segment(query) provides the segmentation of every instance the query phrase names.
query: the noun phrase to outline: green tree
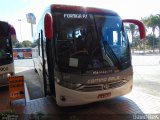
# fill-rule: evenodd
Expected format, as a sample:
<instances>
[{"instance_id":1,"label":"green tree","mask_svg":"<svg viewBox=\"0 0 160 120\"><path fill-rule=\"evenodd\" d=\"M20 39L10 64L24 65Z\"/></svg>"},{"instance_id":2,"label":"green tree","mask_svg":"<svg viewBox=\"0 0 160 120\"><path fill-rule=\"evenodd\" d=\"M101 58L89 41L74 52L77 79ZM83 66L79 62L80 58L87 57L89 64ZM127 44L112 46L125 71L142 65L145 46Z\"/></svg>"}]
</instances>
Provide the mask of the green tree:
<instances>
[{"instance_id":1,"label":"green tree","mask_svg":"<svg viewBox=\"0 0 160 120\"><path fill-rule=\"evenodd\" d=\"M134 47L134 42L135 44L134 37L136 29L136 26L133 24L129 24L129 29L131 34L132 44L132 48ZM134 53L134 49L132 49L132 52Z\"/></svg>"},{"instance_id":2,"label":"green tree","mask_svg":"<svg viewBox=\"0 0 160 120\"><path fill-rule=\"evenodd\" d=\"M157 25L157 16L151 14L149 17L142 18L143 23L147 26L147 27L152 29L152 33L153 37L151 38L153 38L152 43L153 47L152 45L153 51L154 53L155 45L155 38L154 40L155 36L155 32Z\"/></svg>"},{"instance_id":3,"label":"green tree","mask_svg":"<svg viewBox=\"0 0 160 120\"><path fill-rule=\"evenodd\" d=\"M23 47L22 43L18 42L14 44L16 45L13 46L13 48L22 48Z\"/></svg>"},{"instance_id":4,"label":"green tree","mask_svg":"<svg viewBox=\"0 0 160 120\"><path fill-rule=\"evenodd\" d=\"M157 26L156 21L157 23L157 16L151 15L148 17L142 18L143 23L147 26L147 27L152 29L152 33L154 37L155 35L155 31Z\"/></svg>"},{"instance_id":5,"label":"green tree","mask_svg":"<svg viewBox=\"0 0 160 120\"><path fill-rule=\"evenodd\" d=\"M154 49L151 47L153 47L152 43L153 45L153 38L155 42L155 44L159 45L158 44L159 40L157 39L159 38L157 38L151 34L150 34L146 36L146 44L147 48L152 49ZM157 47L158 49L158 46L155 46L155 49Z\"/></svg>"},{"instance_id":6,"label":"green tree","mask_svg":"<svg viewBox=\"0 0 160 120\"><path fill-rule=\"evenodd\" d=\"M138 29L136 25L134 24L127 24L129 25L125 26L125 29L131 34L131 38L132 44L131 42L132 48L136 48L137 49L138 44L139 46L140 41L137 40L140 40L136 38L138 38L138 34L137 33ZM134 52L134 49L132 49L132 52Z\"/></svg>"},{"instance_id":7,"label":"green tree","mask_svg":"<svg viewBox=\"0 0 160 120\"><path fill-rule=\"evenodd\" d=\"M28 40L26 40L22 42L23 47L32 47L32 42Z\"/></svg>"},{"instance_id":8,"label":"green tree","mask_svg":"<svg viewBox=\"0 0 160 120\"><path fill-rule=\"evenodd\" d=\"M158 39L159 43L158 41L159 52L160 54L160 14L158 14L154 17L156 17L156 22L155 22L157 26L157 29L159 34L158 38L159 36L159 41Z\"/></svg>"},{"instance_id":9,"label":"green tree","mask_svg":"<svg viewBox=\"0 0 160 120\"><path fill-rule=\"evenodd\" d=\"M133 24L129 24L129 28L131 33L132 41L134 40L134 35L136 30L137 30L135 25Z\"/></svg>"}]
</instances>

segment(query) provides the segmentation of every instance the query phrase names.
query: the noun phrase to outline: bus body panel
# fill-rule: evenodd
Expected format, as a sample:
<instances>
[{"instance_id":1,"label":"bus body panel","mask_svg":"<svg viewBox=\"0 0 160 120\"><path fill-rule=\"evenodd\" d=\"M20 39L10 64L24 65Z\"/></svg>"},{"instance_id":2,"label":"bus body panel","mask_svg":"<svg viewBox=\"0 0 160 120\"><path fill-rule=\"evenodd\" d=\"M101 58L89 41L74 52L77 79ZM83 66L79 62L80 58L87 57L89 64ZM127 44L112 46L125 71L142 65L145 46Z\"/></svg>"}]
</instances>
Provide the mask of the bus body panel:
<instances>
[{"instance_id":1,"label":"bus body panel","mask_svg":"<svg viewBox=\"0 0 160 120\"><path fill-rule=\"evenodd\" d=\"M120 87L112 89L99 91L91 92L81 92L69 89L60 85L56 83L55 82L56 92L56 101L59 106L70 106L81 105L90 103L94 102L99 101L110 99L115 97L124 95L128 93L132 90L132 80L128 81L127 83ZM64 101L61 99L65 99L65 101ZM63 97L65 98L62 98Z\"/></svg>"},{"instance_id":2,"label":"bus body panel","mask_svg":"<svg viewBox=\"0 0 160 120\"><path fill-rule=\"evenodd\" d=\"M14 63L10 63L12 64L4 65L0 66L0 86L4 86L8 85L8 79L7 81L8 74L13 75L14 75L14 70L15 72L14 67Z\"/></svg>"},{"instance_id":3,"label":"bus body panel","mask_svg":"<svg viewBox=\"0 0 160 120\"><path fill-rule=\"evenodd\" d=\"M86 84L84 83L86 85L81 85L79 88L75 89L70 89L59 84L57 82L58 77L57 76L55 84L56 90L56 100L58 105L61 106L69 106L80 105L94 102L103 100L110 99L115 97L124 95L128 93L132 90L133 80L133 68L131 67L127 69L120 72L114 73L107 75L97 75L93 77L92 75L88 76L86 80ZM79 81L81 80L77 80L81 77L81 79L85 79L86 78L82 78L79 74L79 76L77 75L73 81ZM97 88L102 88L98 90L97 89ZM79 82L81 83L83 82ZM66 100L63 100L64 99Z\"/></svg>"},{"instance_id":4,"label":"bus body panel","mask_svg":"<svg viewBox=\"0 0 160 120\"><path fill-rule=\"evenodd\" d=\"M78 6L64 5L56 5L54 4L50 6L50 8L52 11L56 11L71 12L82 12L91 13L102 14L106 14L118 16L119 15L115 12L111 10L99 8L88 7Z\"/></svg>"},{"instance_id":5,"label":"bus body panel","mask_svg":"<svg viewBox=\"0 0 160 120\"><path fill-rule=\"evenodd\" d=\"M8 73L14 73L15 69L14 71L14 63L10 63L12 64L4 65L0 66L0 75Z\"/></svg>"}]
</instances>

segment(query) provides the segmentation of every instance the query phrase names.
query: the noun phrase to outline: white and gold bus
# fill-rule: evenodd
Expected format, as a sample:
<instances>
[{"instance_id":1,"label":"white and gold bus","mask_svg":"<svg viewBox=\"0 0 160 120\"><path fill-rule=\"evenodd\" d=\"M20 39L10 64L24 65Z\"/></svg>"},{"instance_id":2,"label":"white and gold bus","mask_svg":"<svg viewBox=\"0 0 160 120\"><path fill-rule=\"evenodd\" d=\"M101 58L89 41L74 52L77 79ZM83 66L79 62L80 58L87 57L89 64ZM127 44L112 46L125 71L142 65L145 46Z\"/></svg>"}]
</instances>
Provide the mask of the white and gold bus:
<instances>
[{"instance_id":1,"label":"white and gold bus","mask_svg":"<svg viewBox=\"0 0 160 120\"><path fill-rule=\"evenodd\" d=\"M119 96L124 95L128 93L132 90L132 82L133 72L131 60L130 46L128 38L126 33L124 29L124 23L132 23L136 24L139 28L140 38L143 39L145 38L145 29L143 23L137 20L129 19L122 20L116 12L109 10L97 8L77 6L63 5L57 5L53 4L48 7L43 14L38 24L34 39L38 46L34 50L34 61L35 69L38 73L41 78L41 83L43 87L45 95L51 94L55 97L56 101L59 106L72 106L85 104L108 99Z\"/></svg>"}]
</instances>

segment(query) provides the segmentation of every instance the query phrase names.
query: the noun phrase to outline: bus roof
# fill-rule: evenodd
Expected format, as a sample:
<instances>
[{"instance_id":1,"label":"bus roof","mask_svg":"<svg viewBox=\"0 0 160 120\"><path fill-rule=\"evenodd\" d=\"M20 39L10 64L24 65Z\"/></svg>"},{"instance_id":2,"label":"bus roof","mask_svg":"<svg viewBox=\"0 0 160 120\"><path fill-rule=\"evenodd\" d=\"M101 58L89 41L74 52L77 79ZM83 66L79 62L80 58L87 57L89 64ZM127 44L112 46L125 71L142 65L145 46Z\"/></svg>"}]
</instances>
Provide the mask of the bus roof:
<instances>
[{"instance_id":1,"label":"bus roof","mask_svg":"<svg viewBox=\"0 0 160 120\"><path fill-rule=\"evenodd\" d=\"M56 11L67 11L71 12L69 11L80 12L94 13L103 14L107 14L115 16L119 16L117 13L111 10L98 8L90 7L77 6L71 5L64 5L56 4L52 4L51 6L51 10Z\"/></svg>"},{"instance_id":2,"label":"bus roof","mask_svg":"<svg viewBox=\"0 0 160 120\"><path fill-rule=\"evenodd\" d=\"M0 36L8 36L9 34L12 35L16 35L16 32L14 27L7 22L3 21L0 21Z\"/></svg>"},{"instance_id":3,"label":"bus roof","mask_svg":"<svg viewBox=\"0 0 160 120\"><path fill-rule=\"evenodd\" d=\"M9 27L7 22L1 21L0 22L0 36L7 36L8 35L8 31Z\"/></svg>"}]
</instances>

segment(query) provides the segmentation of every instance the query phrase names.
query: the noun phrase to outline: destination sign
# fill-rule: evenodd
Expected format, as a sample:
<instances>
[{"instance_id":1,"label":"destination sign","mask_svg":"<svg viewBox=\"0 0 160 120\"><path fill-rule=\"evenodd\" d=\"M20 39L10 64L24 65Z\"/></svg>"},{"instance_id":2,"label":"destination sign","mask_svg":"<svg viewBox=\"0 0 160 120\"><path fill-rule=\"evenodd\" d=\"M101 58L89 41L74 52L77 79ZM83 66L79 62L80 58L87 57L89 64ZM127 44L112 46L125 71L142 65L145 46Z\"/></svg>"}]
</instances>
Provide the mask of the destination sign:
<instances>
[{"instance_id":1,"label":"destination sign","mask_svg":"<svg viewBox=\"0 0 160 120\"><path fill-rule=\"evenodd\" d=\"M80 19L86 19L87 18L87 14L64 14L64 18L73 19L73 18Z\"/></svg>"}]
</instances>

